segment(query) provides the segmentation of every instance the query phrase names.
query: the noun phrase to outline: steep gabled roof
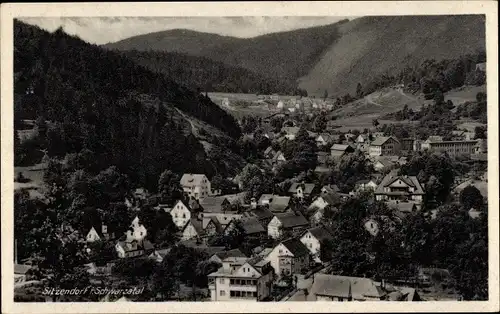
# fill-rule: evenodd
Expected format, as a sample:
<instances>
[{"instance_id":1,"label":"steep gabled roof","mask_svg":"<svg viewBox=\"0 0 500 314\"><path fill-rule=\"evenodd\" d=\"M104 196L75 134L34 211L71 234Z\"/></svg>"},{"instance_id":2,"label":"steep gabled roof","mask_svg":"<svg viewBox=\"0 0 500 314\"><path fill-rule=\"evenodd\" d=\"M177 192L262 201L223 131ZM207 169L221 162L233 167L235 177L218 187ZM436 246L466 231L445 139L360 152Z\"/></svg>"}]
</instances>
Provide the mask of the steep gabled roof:
<instances>
[{"instance_id":1,"label":"steep gabled roof","mask_svg":"<svg viewBox=\"0 0 500 314\"><path fill-rule=\"evenodd\" d=\"M251 213L255 215L259 220L272 219L273 215L274 216L272 212L267 208L264 206L257 206L257 208L251 209Z\"/></svg>"},{"instance_id":2,"label":"steep gabled roof","mask_svg":"<svg viewBox=\"0 0 500 314\"><path fill-rule=\"evenodd\" d=\"M380 146L382 145L390 139L391 139L399 143L399 141L395 138L391 136L380 136L382 137L377 137L372 141L371 145L374 146Z\"/></svg>"},{"instance_id":3,"label":"steep gabled roof","mask_svg":"<svg viewBox=\"0 0 500 314\"><path fill-rule=\"evenodd\" d=\"M307 194L311 194L314 189L316 185L313 183L293 183L289 189L288 192L291 193L296 193L297 189L300 187L302 187L304 193Z\"/></svg>"},{"instance_id":4,"label":"steep gabled roof","mask_svg":"<svg viewBox=\"0 0 500 314\"><path fill-rule=\"evenodd\" d=\"M238 249L233 249L226 251L218 252L214 254L222 260L229 257L248 257Z\"/></svg>"},{"instance_id":5,"label":"steep gabled roof","mask_svg":"<svg viewBox=\"0 0 500 314\"><path fill-rule=\"evenodd\" d=\"M279 213L274 216L279 220L284 228L291 228L295 227L308 225L309 223L305 217L299 212L287 212L285 213Z\"/></svg>"},{"instance_id":6,"label":"steep gabled roof","mask_svg":"<svg viewBox=\"0 0 500 314\"><path fill-rule=\"evenodd\" d=\"M294 238L290 238L281 242L293 255L295 257L299 257L304 256L309 254L309 251L305 245L298 239Z\"/></svg>"},{"instance_id":7,"label":"steep gabled roof","mask_svg":"<svg viewBox=\"0 0 500 314\"><path fill-rule=\"evenodd\" d=\"M203 212L218 213L223 211L222 207L224 203L229 204L229 202L226 197L222 196L210 196L200 199L199 203L202 208L203 208Z\"/></svg>"},{"instance_id":8,"label":"steep gabled roof","mask_svg":"<svg viewBox=\"0 0 500 314\"><path fill-rule=\"evenodd\" d=\"M322 227L315 227L317 228L313 228L306 230L309 232L318 240L321 241L328 239L333 239L333 237L331 233L326 229Z\"/></svg>"},{"instance_id":9,"label":"steep gabled roof","mask_svg":"<svg viewBox=\"0 0 500 314\"><path fill-rule=\"evenodd\" d=\"M266 232L266 230L262 225L258 219L257 217L246 217L248 218L243 218L241 221L241 225L246 235Z\"/></svg>"},{"instance_id":10,"label":"steep gabled roof","mask_svg":"<svg viewBox=\"0 0 500 314\"><path fill-rule=\"evenodd\" d=\"M182 178L181 176L180 184L183 186L194 186L201 185L206 177L204 174L183 174Z\"/></svg>"}]
</instances>

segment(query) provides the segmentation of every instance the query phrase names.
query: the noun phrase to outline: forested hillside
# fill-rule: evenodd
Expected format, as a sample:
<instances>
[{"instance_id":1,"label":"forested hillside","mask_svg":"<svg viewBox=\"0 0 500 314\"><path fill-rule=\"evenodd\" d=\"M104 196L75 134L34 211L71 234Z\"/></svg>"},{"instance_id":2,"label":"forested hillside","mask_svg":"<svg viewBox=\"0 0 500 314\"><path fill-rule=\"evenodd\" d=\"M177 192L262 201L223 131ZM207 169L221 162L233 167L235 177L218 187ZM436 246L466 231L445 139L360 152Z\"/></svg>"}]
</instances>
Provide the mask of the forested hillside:
<instances>
[{"instance_id":1,"label":"forested hillside","mask_svg":"<svg viewBox=\"0 0 500 314\"><path fill-rule=\"evenodd\" d=\"M137 36L106 45L110 49L147 51L149 50L185 53L192 56L201 56L233 66L245 68L257 74L277 81L290 83L307 91L309 95L324 96L325 90L330 96L337 97L349 93L354 95L358 82L365 86L384 75L396 75L407 66L413 67L418 66L427 59L443 60L456 58L485 49L485 17L480 15L450 15L448 16L392 16L362 17L329 25L270 34L249 38L237 38L184 30L172 30Z\"/></svg>"},{"instance_id":2,"label":"forested hillside","mask_svg":"<svg viewBox=\"0 0 500 314\"><path fill-rule=\"evenodd\" d=\"M16 164L22 163L23 153L34 153L36 149L47 150L49 157L63 157L68 154L85 151L95 165L95 173L114 164L122 172L130 176L134 183L155 188L160 173L167 168L180 172L185 171L213 173L202 146L185 126L175 108L216 127L235 137L239 137L241 130L233 118L208 99L178 84L161 74L152 72L121 55L84 42L78 38L67 35L60 29L53 33L16 21L14 27L15 116L16 122L22 119L36 119L40 136L33 141L30 151L22 151L23 145L16 145Z\"/></svg>"},{"instance_id":3,"label":"forested hillside","mask_svg":"<svg viewBox=\"0 0 500 314\"><path fill-rule=\"evenodd\" d=\"M338 37L337 27L347 21L345 20L334 24L291 31L264 35L246 39L197 32L185 30L171 30L132 37L118 42L105 45L105 47L110 49L146 51L151 50L186 53L190 55L204 57L230 65L245 68L265 77L278 81L295 82L297 78L307 74L309 70L319 59L323 53Z\"/></svg>"},{"instance_id":4,"label":"forested hillside","mask_svg":"<svg viewBox=\"0 0 500 314\"><path fill-rule=\"evenodd\" d=\"M276 93L292 95L293 94L302 94L305 92L297 90L295 82L288 80L272 80L244 68L231 66L203 57L198 57L175 52L147 51L130 50L122 52L124 55L153 71L162 73L175 80L182 83L187 86L204 91L212 92L241 93L269 94Z\"/></svg>"}]
</instances>

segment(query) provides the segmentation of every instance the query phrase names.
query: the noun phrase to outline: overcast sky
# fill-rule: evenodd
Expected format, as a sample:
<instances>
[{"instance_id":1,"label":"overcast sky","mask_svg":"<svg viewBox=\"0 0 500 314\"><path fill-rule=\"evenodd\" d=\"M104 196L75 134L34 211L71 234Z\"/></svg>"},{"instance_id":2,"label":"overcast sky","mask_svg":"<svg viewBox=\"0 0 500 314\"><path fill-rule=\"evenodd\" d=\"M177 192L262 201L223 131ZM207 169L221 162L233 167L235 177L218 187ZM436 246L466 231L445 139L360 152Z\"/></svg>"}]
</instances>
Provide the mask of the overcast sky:
<instances>
[{"instance_id":1,"label":"overcast sky","mask_svg":"<svg viewBox=\"0 0 500 314\"><path fill-rule=\"evenodd\" d=\"M347 17L326 16L322 17L300 17L296 16L284 17L277 17L260 16L256 17L53 17L42 17L20 18L23 22L39 26L49 31L53 31L61 26L69 34L76 35L88 42L96 44L103 44L120 40L137 35L172 29L188 29L237 37L252 37L269 33L285 31L334 23Z\"/></svg>"}]
</instances>

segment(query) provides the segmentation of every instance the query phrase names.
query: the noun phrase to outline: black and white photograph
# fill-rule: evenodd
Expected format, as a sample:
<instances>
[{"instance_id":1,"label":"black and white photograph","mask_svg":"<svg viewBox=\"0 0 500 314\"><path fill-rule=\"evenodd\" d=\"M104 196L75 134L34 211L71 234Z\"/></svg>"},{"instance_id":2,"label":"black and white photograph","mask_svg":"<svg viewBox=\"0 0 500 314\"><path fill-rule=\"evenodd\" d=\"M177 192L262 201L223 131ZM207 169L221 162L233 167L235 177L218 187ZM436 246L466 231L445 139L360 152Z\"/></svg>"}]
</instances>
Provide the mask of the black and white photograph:
<instances>
[{"instance_id":1,"label":"black and white photograph","mask_svg":"<svg viewBox=\"0 0 500 314\"><path fill-rule=\"evenodd\" d=\"M307 14L248 15L221 11L219 15L161 16L140 15L141 10L116 17L110 9L109 15L20 15L12 18L11 66L9 75L11 100L2 102L2 141L12 142L9 165L2 152L2 174L7 166L12 177L2 176L2 190L10 194L10 219L4 222L5 204L2 199L2 225L12 229L11 250L1 257L14 265L3 277L13 272L11 300L15 306L32 303L127 302L126 310L141 302L289 302L287 308L310 301L304 308L340 306L338 302L375 301L379 304L409 302L406 307L431 301L459 302L492 300L492 285L498 295L498 276L491 282L491 257L498 258L498 242L491 247L492 227L498 234L498 133L498 92L487 87L497 83L497 56L487 52L488 44L498 45L497 38L487 38L487 13L393 14L362 14L346 10ZM5 133L4 108L9 106L9 133ZM7 180L12 190L3 189Z\"/></svg>"}]
</instances>

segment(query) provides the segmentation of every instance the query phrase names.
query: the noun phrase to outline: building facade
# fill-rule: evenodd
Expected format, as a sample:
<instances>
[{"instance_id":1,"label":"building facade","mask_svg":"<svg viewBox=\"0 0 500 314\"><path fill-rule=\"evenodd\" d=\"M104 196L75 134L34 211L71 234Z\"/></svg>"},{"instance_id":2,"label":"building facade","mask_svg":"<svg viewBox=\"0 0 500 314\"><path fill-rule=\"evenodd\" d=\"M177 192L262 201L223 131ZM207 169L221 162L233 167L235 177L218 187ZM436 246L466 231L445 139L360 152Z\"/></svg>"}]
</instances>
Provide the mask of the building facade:
<instances>
[{"instance_id":1,"label":"building facade","mask_svg":"<svg viewBox=\"0 0 500 314\"><path fill-rule=\"evenodd\" d=\"M470 155L474 153L477 142L478 141L435 141L427 140L422 143L421 148L423 150L428 150L433 152L442 153L446 153L451 156L466 155Z\"/></svg>"}]
</instances>

